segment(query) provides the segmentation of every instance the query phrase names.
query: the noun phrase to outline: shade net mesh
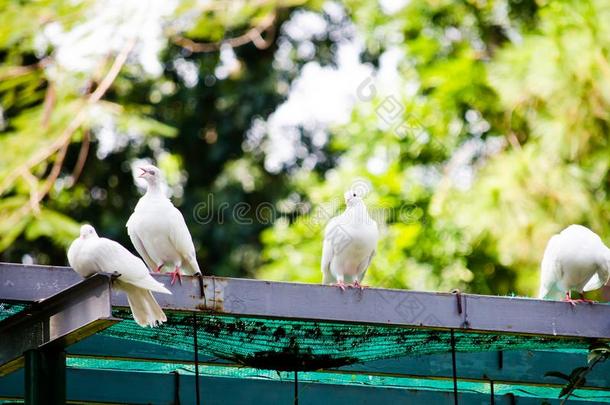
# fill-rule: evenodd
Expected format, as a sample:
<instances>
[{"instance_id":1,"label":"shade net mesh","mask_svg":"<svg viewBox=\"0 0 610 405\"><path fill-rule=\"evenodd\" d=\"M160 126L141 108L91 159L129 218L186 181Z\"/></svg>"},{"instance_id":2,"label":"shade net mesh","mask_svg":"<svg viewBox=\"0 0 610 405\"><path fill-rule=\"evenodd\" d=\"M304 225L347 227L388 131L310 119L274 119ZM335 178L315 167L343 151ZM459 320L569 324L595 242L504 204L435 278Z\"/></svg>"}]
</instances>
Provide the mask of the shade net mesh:
<instances>
[{"instance_id":1,"label":"shade net mesh","mask_svg":"<svg viewBox=\"0 0 610 405\"><path fill-rule=\"evenodd\" d=\"M20 304L16 304L6 303L0 302L0 321L11 316L16 314L28 307L28 305Z\"/></svg>"},{"instance_id":2,"label":"shade net mesh","mask_svg":"<svg viewBox=\"0 0 610 405\"><path fill-rule=\"evenodd\" d=\"M97 334L128 340L154 344L173 349L192 351L196 332L200 353L253 368L283 371L311 371L339 367L369 361L404 356L452 352L451 331L376 325L350 324L345 323L225 316L200 313L169 313L167 323L154 328L142 328L133 321L130 313L122 309L114 309L113 315L124 320ZM591 343L584 339L562 339L540 336L524 336L507 334L454 331L455 352L476 352L510 350L546 350L561 349L586 350ZM0 320L16 313L23 309L22 305L3 304L0 308Z\"/></svg>"},{"instance_id":3,"label":"shade net mesh","mask_svg":"<svg viewBox=\"0 0 610 405\"><path fill-rule=\"evenodd\" d=\"M422 391L432 391L453 392L453 382L448 379L440 379L420 378L408 376L391 376L329 372L318 372L299 372L299 383L350 385L354 386L404 389ZM182 375L194 375L195 371L193 364L136 362L119 360L106 360L101 363L97 360L84 358L68 358L68 367L84 369L101 368L118 372L131 371L164 373L165 374L178 372ZM244 367L199 365L199 375L205 377L218 377L272 381L281 381L292 384L294 377L294 372L282 372ZM495 383L493 388L495 396L512 395L520 397L554 399L559 397L561 387L539 386L515 383ZM577 389L570 398L597 403L610 403L610 392L603 390ZM488 398L491 393L491 386L489 382L459 381L459 389L460 393L480 394Z\"/></svg>"},{"instance_id":4,"label":"shade net mesh","mask_svg":"<svg viewBox=\"0 0 610 405\"><path fill-rule=\"evenodd\" d=\"M196 331L200 352L246 366L255 368L286 371L290 370L309 371L343 366L356 363L401 356L451 352L451 332L438 330L300 320L285 320L184 313L169 313L167 324L154 328L142 328L133 322L128 312L119 310L114 315L125 320L101 332L99 334L125 339L156 344L181 350L193 350L194 335ZM523 349L536 350L567 349L586 349L590 343L582 339L556 339L538 336L522 336L502 334L490 334L455 331L455 350L459 352L474 352Z\"/></svg>"},{"instance_id":5,"label":"shade net mesh","mask_svg":"<svg viewBox=\"0 0 610 405\"><path fill-rule=\"evenodd\" d=\"M135 323L128 310L114 309L113 315L123 320L97 334L117 339L123 345L141 343L158 346L160 353L168 352L168 359L161 361L140 361L69 356L67 365L71 368L112 370L118 372L178 373L188 375L194 374L194 363L172 359L172 352L193 353L195 332L201 360L218 359L222 360L200 364L200 376L290 381L295 371L299 371L299 380L304 383L339 384L400 388L414 390L452 391L452 381L444 379L371 375L364 373L337 372L338 368L352 364L403 356L448 353L452 352L451 331L377 325L350 324L346 323L225 316L202 313L169 312L167 323L155 328L142 328ZM583 339L563 339L540 336L521 336L509 334L454 331L455 352L476 352L517 350L550 351L582 354L584 363L590 341ZM520 397L557 398L562 387L495 383L495 395L511 394ZM607 390L577 389L572 398L596 403L610 403L610 394ZM486 395L490 393L491 386L483 382L460 381L459 391ZM25 305L0 304L0 321L23 310Z\"/></svg>"}]
</instances>

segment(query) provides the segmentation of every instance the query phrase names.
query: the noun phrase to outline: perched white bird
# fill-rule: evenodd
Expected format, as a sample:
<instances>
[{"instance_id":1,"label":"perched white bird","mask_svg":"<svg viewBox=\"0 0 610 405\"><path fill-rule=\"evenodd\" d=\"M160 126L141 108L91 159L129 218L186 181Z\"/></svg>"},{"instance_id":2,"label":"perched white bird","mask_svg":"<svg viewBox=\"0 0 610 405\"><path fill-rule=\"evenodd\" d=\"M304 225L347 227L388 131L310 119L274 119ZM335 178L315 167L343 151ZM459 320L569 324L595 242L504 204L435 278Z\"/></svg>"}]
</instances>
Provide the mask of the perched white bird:
<instances>
[{"instance_id":1,"label":"perched white bird","mask_svg":"<svg viewBox=\"0 0 610 405\"><path fill-rule=\"evenodd\" d=\"M118 243L106 238L100 238L91 225L82 225L79 236L71 245L67 253L69 263L72 268L83 277L88 277L99 272L120 274L113 282L114 287L125 292L135 321L141 326L154 326L167 320L166 316L150 291L171 294L163 284L157 281L151 276L143 262Z\"/></svg>"},{"instance_id":2,"label":"perched white bird","mask_svg":"<svg viewBox=\"0 0 610 405\"><path fill-rule=\"evenodd\" d=\"M377 223L369 215L367 209L362 199L364 197L361 191L355 188L345 193L346 210L341 214L331 219L325 228L321 266L324 284L334 283L343 290L345 286L345 280L352 281L354 286L362 288L361 283L375 253L379 234Z\"/></svg>"},{"instance_id":3,"label":"perched white bird","mask_svg":"<svg viewBox=\"0 0 610 405\"><path fill-rule=\"evenodd\" d=\"M565 300L571 303L589 301L584 299L575 300L571 299L571 289L581 293L600 288L607 283L610 276L610 251L602 241L599 236L584 226L572 225L550 239L547 245L541 265L541 278L539 294L539 298L549 298L560 299L565 293Z\"/></svg>"},{"instance_id":4,"label":"perched white bird","mask_svg":"<svg viewBox=\"0 0 610 405\"><path fill-rule=\"evenodd\" d=\"M199 275L201 280L201 272L197 262L194 244L182 214L163 193L162 188L163 179L161 171L156 167L149 164L140 168L141 172L139 176L147 182L147 192L141 197L127 223L127 230L134 247L151 270L158 272L167 264L173 266L172 279L172 285L177 279L181 281L181 268L185 275Z\"/></svg>"}]
</instances>

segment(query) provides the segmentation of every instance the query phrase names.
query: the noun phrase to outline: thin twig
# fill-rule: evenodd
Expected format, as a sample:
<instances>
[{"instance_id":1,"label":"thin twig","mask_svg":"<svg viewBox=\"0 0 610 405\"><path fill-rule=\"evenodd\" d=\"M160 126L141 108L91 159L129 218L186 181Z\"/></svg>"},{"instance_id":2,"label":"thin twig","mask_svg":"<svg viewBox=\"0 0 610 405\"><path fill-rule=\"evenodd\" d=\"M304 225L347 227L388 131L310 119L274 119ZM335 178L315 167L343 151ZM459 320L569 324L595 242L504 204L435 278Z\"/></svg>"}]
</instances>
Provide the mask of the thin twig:
<instances>
[{"instance_id":1,"label":"thin twig","mask_svg":"<svg viewBox=\"0 0 610 405\"><path fill-rule=\"evenodd\" d=\"M47 129L49 124L52 112L56 102L56 93L54 83L49 81L48 85L43 103L43 112L42 125L44 129Z\"/></svg>"},{"instance_id":2,"label":"thin twig","mask_svg":"<svg viewBox=\"0 0 610 405\"><path fill-rule=\"evenodd\" d=\"M0 73L0 80L5 80L11 78L22 76L44 67L50 63L50 57L46 57L33 64L24 66L18 66L10 67Z\"/></svg>"},{"instance_id":3,"label":"thin twig","mask_svg":"<svg viewBox=\"0 0 610 405\"><path fill-rule=\"evenodd\" d=\"M116 57L113 64L104 78L93 93L88 97L84 106L82 106L76 115L60 135L51 145L41 150L12 172L7 176L0 186L0 196L19 176L26 175L30 168L38 164L48 158L69 143L74 133L83 123L87 116L87 107L92 104L100 100L112 84L126 61L128 56L137 41L133 38L128 42Z\"/></svg>"},{"instance_id":4,"label":"thin twig","mask_svg":"<svg viewBox=\"0 0 610 405\"><path fill-rule=\"evenodd\" d=\"M22 208L18 213L21 216L23 212L31 210L36 214L40 214L40 203L44 197L48 194L60 173L61 169L68 147L69 143L67 143L60 150L54 163L50 173L41 189L38 188L38 178L28 171L22 176L28 183L30 187L30 205Z\"/></svg>"},{"instance_id":5,"label":"thin twig","mask_svg":"<svg viewBox=\"0 0 610 405\"><path fill-rule=\"evenodd\" d=\"M57 154L56 159L54 163L50 173L44 183L42 190L39 194L39 198L38 202L40 202L50 191L58 177L61 171L66 154L69 146L69 142L66 142Z\"/></svg>"},{"instance_id":6,"label":"thin twig","mask_svg":"<svg viewBox=\"0 0 610 405\"><path fill-rule=\"evenodd\" d=\"M83 130L83 137L76 164L75 165L71 177L71 184L74 185L77 181L82 171L88 154L90 141L90 135L89 130Z\"/></svg>"},{"instance_id":7,"label":"thin twig","mask_svg":"<svg viewBox=\"0 0 610 405\"><path fill-rule=\"evenodd\" d=\"M250 29L245 33L239 36L215 42L202 43L196 42L190 39L181 36L177 36L172 39L174 43L193 53L218 51L222 45L227 44L233 48L239 47L247 44L251 42L259 49L267 49L273 42L275 29L274 24L276 17L276 13L274 12L267 16L260 24ZM262 37L263 32L268 32L268 36L266 39Z\"/></svg>"},{"instance_id":8,"label":"thin twig","mask_svg":"<svg viewBox=\"0 0 610 405\"><path fill-rule=\"evenodd\" d=\"M88 103L96 103L106 92L115 80L126 61L131 51L134 47L136 42L136 38L131 38L125 45L124 47L115 59L109 71L93 93L89 96Z\"/></svg>"},{"instance_id":9,"label":"thin twig","mask_svg":"<svg viewBox=\"0 0 610 405\"><path fill-rule=\"evenodd\" d=\"M0 188L0 194L7 187L14 182L17 177L22 176L30 183L30 204L24 206L15 213L19 219L32 210L36 213L40 213L40 208L39 204L51 189L59 174L69 145L73 134L85 120L87 111L86 106L97 102L105 93L109 88L117 76L134 46L136 41L132 39L125 46L117 56L113 64L107 74L94 92L86 99L86 105L81 107L81 109L58 138L48 147L37 154L9 175ZM37 187L38 178L34 176L30 173L30 168L50 157L59 150L57 158L51 171L42 189L43 193L40 193Z\"/></svg>"},{"instance_id":10,"label":"thin twig","mask_svg":"<svg viewBox=\"0 0 610 405\"><path fill-rule=\"evenodd\" d=\"M26 171L22 176L22 177L28 184L30 191L30 200L29 205L25 205L19 212L20 214L22 210L30 210L36 213L40 213L39 201L40 201L38 189L38 178L31 173L30 171Z\"/></svg>"},{"instance_id":11,"label":"thin twig","mask_svg":"<svg viewBox=\"0 0 610 405\"><path fill-rule=\"evenodd\" d=\"M507 138L512 147L517 150L521 150L522 148L520 143L515 133L511 131L507 134Z\"/></svg>"}]
</instances>

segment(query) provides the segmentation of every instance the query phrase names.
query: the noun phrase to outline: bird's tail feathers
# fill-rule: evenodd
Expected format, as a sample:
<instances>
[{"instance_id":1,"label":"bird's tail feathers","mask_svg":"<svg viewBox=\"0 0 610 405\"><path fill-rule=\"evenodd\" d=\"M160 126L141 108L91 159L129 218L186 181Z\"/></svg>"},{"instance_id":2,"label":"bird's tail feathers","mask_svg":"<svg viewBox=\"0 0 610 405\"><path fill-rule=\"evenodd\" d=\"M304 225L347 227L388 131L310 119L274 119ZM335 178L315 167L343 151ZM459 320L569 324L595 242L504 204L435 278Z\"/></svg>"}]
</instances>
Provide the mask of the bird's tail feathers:
<instances>
[{"instance_id":1,"label":"bird's tail feathers","mask_svg":"<svg viewBox=\"0 0 610 405\"><path fill-rule=\"evenodd\" d=\"M144 278L137 281L137 287L138 287L152 291L167 294L172 294L164 285L164 284L156 280L149 274Z\"/></svg>"},{"instance_id":2,"label":"bird's tail feathers","mask_svg":"<svg viewBox=\"0 0 610 405\"><path fill-rule=\"evenodd\" d=\"M595 273L591 279L587 282L583 289L585 291L591 291L596 290L602 287L605 283L605 281L604 281L600 278L599 273Z\"/></svg>"},{"instance_id":3,"label":"bird's tail feathers","mask_svg":"<svg viewBox=\"0 0 610 405\"><path fill-rule=\"evenodd\" d=\"M187 258L184 264L183 265L183 269L186 269L185 274L189 275L202 274L202 273L198 264L197 261L196 257L191 257L193 258Z\"/></svg>"},{"instance_id":4,"label":"bird's tail feathers","mask_svg":"<svg viewBox=\"0 0 610 405\"><path fill-rule=\"evenodd\" d=\"M118 289L124 291L127 295L128 300L134 319L138 325L144 327L148 326L153 327L161 324L167 321L168 319L150 291L146 289L137 287L126 283L115 283Z\"/></svg>"}]
</instances>

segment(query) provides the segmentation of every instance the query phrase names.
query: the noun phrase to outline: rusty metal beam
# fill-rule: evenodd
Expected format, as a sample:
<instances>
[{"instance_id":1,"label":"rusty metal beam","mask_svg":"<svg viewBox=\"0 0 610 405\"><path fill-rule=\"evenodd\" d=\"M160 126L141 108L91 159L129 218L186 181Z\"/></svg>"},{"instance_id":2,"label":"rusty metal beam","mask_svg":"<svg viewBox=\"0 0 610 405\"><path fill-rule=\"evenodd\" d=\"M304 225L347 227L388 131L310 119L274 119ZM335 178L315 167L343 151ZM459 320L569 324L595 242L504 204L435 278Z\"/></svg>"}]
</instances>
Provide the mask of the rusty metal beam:
<instances>
[{"instance_id":1,"label":"rusty metal beam","mask_svg":"<svg viewBox=\"0 0 610 405\"><path fill-rule=\"evenodd\" d=\"M548 301L527 298L488 296L465 294L438 293L368 288L363 291L352 289L343 292L334 287L310 284L261 281L257 280L204 277L205 299L199 298L199 288L196 278L184 276L183 285L170 286L168 275L153 275L172 291L173 295L156 294L159 304L167 310L206 311L231 315L348 322L501 333L542 335L555 338L568 337L593 338L610 341L610 306L601 304L585 304L574 306L564 302ZM79 277L70 268L0 264L0 300L31 301L51 295L58 290L78 281ZM112 306L127 307L127 301L123 294L113 293Z\"/></svg>"},{"instance_id":2,"label":"rusty metal beam","mask_svg":"<svg viewBox=\"0 0 610 405\"><path fill-rule=\"evenodd\" d=\"M110 276L97 274L70 287L57 292L50 297L36 302L24 310L0 322L0 375L7 374L24 365L24 353L31 350L62 350L67 346L110 326L118 321L112 317ZM6 291L13 281L5 276L4 270L0 269L2 285L1 291ZM42 276L37 282L40 284L52 281ZM31 288L35 289L37 284L32 284ZM45 272L37 272L41 277Z\"/></svg>"}]
</instances>

